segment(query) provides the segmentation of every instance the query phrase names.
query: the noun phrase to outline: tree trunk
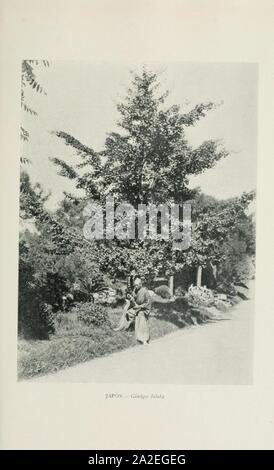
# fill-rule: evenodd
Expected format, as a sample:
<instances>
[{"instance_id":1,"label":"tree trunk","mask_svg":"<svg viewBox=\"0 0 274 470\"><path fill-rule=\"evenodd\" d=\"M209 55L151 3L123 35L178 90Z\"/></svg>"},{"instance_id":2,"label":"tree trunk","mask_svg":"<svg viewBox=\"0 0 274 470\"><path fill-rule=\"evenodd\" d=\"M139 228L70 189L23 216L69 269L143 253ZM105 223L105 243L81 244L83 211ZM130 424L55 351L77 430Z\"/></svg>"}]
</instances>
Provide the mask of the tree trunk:
<instances>
[{"instance_id":1,"label":"tree trunk","mask_svg":"<svg viewBox=\"0 0 274 470\"><path fill-rule=\"evenodd\" d=\"M202 266L198 266L197 271L197 287L200 287L202 283Z\"/></svg>"},{"instance_id":2,"label":"tree trunk","mask_svg":"<svg viewBox=\"0 0 274 470\"><path fill-rule=\"evenodd\" d=\"M169 289L172 296L174 295L174 277L172 274L169 278Z\"/></svg>"}]
</instances>

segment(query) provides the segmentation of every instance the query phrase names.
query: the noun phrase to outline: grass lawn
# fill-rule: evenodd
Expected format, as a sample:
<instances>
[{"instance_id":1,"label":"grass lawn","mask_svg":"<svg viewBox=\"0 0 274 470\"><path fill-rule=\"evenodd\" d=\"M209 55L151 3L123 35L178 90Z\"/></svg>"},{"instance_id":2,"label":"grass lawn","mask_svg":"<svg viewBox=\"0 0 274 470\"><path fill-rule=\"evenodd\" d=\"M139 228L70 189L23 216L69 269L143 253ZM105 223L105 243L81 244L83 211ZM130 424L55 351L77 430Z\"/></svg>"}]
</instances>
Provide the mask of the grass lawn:
<instances>
[{"instance_id":1,"label":"grass lawn","mask_svg":"<svg viewBox=\"0 0 274 470\"><path fill-rule=\"evenodd\" d=\"M18 339L18 379L25 379L54 372L59 370L82 362L136 345L136 342L133 330L121 332L114 332L113 329L117 324L122 312L121 308L114 309L107 307L111 324L98 327L93 325L89 326L81 324L75 314L69 312L58 314L59 318L56 327L56 333L51 336L49 340L32 340ZM157 309L153 308L150 320L150 331L152 340L177 330L180 326L167 315L163 318L163 315L157 315Z\"/></svg>"}]
</instances>

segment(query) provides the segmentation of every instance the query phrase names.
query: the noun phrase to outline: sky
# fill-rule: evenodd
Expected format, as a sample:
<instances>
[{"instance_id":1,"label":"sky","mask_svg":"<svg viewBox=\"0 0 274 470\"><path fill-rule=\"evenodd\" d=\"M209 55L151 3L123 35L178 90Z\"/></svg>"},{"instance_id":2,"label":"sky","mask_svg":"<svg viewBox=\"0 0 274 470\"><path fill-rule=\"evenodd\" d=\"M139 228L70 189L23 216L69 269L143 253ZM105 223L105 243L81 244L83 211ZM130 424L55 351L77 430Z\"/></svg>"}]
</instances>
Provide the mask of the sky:
<instances>
[{"instance_id":1,"label":"sky","mask_svg":"<svg viewBox=\"0 0 274 470\"><path fill-rule=\"evenodd\" d=\"M30 137L28 143L22 143L22 154L32 161L25 168L29 172L32 182L39 182L51 195L47 204L50 209L56 208L65 191L77 194L71 181L57 175L57 167L50 161L51 157L61 158L70 163L76 162L75 153L51 132L54 131L65 131L95 150L102 150L107 133L117 129L116 125L119 115L116 106L125 96L132 78L131 72L139 71L143 65L158 73L162 91L169 90L167 105L177 104L181 106L182 112L186 112L199 103L212 101L218 105L194 126L186 129L186 135L191 145L197 146L205 140L218 139L230 153L212 169L190 179L190 187L200 187L202 191L219 199L233 197L256 188L257 116L257 87L258 73L256 64L246 63L155 63L141 64L77 61L53 61L48 68L41 65L36 67L37 79L46 91L46 95L36 93L31 89L26 90L26 103L38 113L36 117L22 111L22 126L28 130Z\"/></svg>"}]
</instances>

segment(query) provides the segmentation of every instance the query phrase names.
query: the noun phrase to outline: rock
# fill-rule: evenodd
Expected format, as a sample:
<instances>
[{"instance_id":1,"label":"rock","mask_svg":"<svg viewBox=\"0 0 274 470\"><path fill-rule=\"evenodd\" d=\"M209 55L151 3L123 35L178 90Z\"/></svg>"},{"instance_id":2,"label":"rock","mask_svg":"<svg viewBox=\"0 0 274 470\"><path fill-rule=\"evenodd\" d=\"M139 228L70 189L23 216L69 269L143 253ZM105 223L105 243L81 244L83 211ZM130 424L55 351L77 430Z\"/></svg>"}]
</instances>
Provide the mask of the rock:
<instances>
[{"instance_id":1,"label":"rock","mask_svg":"<svg viewBox=\"0 0 274 470\"><path fill-rule=\"evenodd\" d=\"M216 295L216 299L224 301L228 300L227 299L227 295L222 293Z\"/></svg>"}]
</instances>

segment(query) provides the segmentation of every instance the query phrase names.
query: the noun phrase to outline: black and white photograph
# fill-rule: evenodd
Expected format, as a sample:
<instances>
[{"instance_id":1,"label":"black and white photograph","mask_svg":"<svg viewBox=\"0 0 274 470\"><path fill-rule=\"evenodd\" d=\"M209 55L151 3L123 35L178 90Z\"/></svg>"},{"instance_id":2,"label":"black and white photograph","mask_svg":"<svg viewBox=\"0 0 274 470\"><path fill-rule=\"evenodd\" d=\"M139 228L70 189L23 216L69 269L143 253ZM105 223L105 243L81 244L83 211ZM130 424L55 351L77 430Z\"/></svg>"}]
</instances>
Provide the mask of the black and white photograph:
<instances>
[{"instance_id":1,"label":"black and white photograph","mask_svg":"<svg viewBox=\"0 0 274 470\"><path fill-rule=\"evenodd\" d=\"M253 383L255 262L256 240L256 181L258 64L246 62L121 62L115 61L24 59L21 65L21 118L18 313L18 381L51 382L206 385L249 385Z\"/></svg>"}]
</instances>

